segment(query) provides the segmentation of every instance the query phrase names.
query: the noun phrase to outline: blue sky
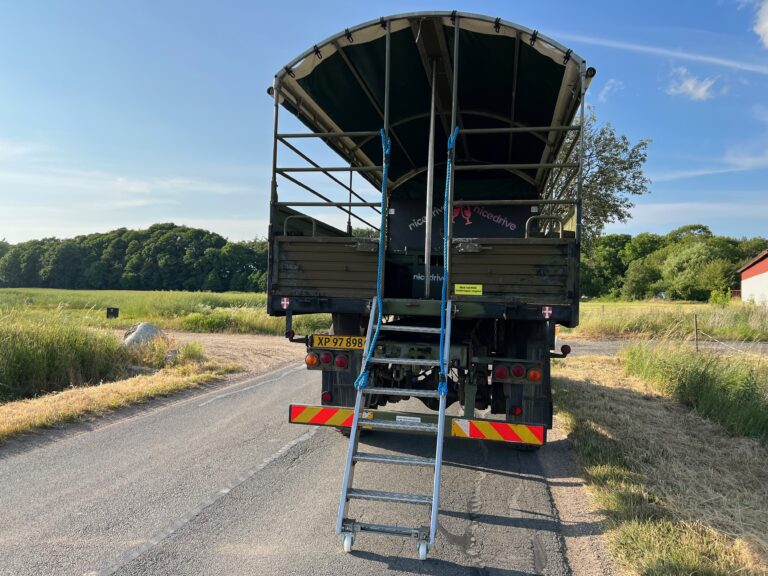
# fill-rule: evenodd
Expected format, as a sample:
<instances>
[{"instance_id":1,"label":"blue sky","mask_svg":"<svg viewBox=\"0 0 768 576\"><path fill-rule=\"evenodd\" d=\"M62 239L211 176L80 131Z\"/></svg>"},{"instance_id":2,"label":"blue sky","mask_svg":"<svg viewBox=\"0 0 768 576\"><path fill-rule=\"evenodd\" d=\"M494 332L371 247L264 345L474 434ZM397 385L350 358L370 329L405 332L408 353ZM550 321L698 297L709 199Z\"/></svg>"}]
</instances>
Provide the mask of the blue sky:
<instances>
[{"instance_id":1,"label":"blue sky","mask_svg":"<svg viewBox=\"0 0 768 576\"><path fill-rule=\"evenodd\" d=\"M718 234L768 236L768 0L583 1L480 1L445 4L431 1L349 2L271 2L199 1L0 0L0 237L13 242L48 236L66 237L124 226L138 228L163 220L207 228L237 241L265 234L271 151L272 100L265 94L275 71L308 47L343 28L389 13L436 9L484 13L534 28L572 48L599 71L588 96L599 116L633 139L652 139L646 171L653 181L650 195L638 199L632 222L608 227L611 232L667 231L685 223L705 223Z\"/></svg>"}]
</instances>

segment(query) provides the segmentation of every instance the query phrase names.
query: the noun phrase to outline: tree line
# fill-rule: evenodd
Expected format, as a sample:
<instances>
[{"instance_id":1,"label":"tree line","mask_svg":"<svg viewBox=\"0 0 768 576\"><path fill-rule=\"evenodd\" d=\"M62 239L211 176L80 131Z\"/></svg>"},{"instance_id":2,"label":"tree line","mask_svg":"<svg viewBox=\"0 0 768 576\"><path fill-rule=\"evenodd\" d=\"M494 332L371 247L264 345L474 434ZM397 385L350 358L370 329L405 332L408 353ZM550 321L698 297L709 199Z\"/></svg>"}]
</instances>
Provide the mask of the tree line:
<instances>
[{"instance_id":1,"label":"tree line","mask_svg":"<svg viewBox=\"0 0 768 576\"><path fill-rule=\"evenodd\" d=\"M768 247L768 239L760 237L738 239L714 235L706 225L694 224L681 227L665 235L643 233L633 236L622 234L609 234L598 238L582 258L582 294L591 297L608 296L631 300L662 296L670 299L691 300L725 299L728 292L739 287L738 269Z\"/></svg>"},{"instance_id":2,"label":"tree line","mask_svg":"<svg viewBox=\"0 0 768 576\"><path fill-rule=\"evenodd\" d=\"M267 241L230 242L220 235L204 230L164 222L142 230L118 229L110 232L85 235L69 239L46 238L12 245L0 240L0 287L37 287L75 289L186 290L227 291L264 291L266 287Z\"/></svg>"},{"instance_id":3,"label":"tree line","mask_svg":"<svg viewBox=\"0 0 768 576\"><path fill-rule=\"evenodd\" d=\"M214 232L166 223L154 225L145 230L130 230L123 228L106 233L91 234L68 239L45 238L12 245L0 240L0 287L39 287L73 289L101 289L223 291L262 291L266 289L267 241L230 242ZM679 228L665 235L643 233L636 235L612 234L595 237L582 254L581 283L583 296L640 299L662 295L670 299L706 300L738 287L738 268L768 247L768 239L759 237L737 239L714 235L706 225L694 224Z\"/></svg>"}]
</instances>

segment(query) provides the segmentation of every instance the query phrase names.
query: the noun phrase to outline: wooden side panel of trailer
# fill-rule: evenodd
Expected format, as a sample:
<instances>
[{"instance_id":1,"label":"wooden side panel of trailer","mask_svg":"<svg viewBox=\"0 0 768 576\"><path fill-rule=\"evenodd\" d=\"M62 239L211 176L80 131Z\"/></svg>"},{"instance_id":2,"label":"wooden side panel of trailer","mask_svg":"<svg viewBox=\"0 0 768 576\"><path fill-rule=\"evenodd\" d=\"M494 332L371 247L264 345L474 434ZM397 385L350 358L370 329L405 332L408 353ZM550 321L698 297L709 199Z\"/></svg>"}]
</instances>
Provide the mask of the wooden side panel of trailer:
<instances>
[{"instance_id":1,"label":"wooden side panel of trailer","mask_svg":"<svg viewBox=\"0 0 768 576\"><path fill-rule=\"evenodd\" d=\"M459 241L455 240L452 247L451 262L451 289L452 299L462 300L461 290L457 290L456 285L482 286L482 297L509 299L525 303L544 303L552 305L572 305L576 299L576 273L575 266L577 254L575 240L568 238L559 239L541 238L518 239L510 238L479 238Z\"/></svg>"},{"instance_id":2,"label":"wooden side panel of trailer","mask_svg":"<svg viewBox=\"0 0 768 576\"><path fill-rule=\"evenodd\" d=\"M375 296L376 290L378 240L347 237L328 237L276 236L274 242L273 274L271 280L271 289L276 296L307 296L325 298L357 298L369 300Z\"/></svg>"}]
</instances>

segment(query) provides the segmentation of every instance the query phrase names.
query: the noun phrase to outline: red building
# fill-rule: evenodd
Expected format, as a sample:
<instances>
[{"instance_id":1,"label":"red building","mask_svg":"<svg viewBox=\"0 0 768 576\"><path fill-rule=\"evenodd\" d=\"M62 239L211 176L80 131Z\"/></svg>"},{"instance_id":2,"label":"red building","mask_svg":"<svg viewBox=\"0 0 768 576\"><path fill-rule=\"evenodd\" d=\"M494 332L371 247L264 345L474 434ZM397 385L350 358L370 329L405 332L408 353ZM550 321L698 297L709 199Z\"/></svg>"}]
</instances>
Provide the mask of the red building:
<instances>
[{"instance_id":1,"label":"red building","mask_svg":"<svg viewBox=\"0 0 768 576\"><path fill-rule=\"evenodd\" d=\"M768 250L765 250L738 271L741 276L741 297L743 301L764 304L768 304Z\"/></svg>"}]
</instances>

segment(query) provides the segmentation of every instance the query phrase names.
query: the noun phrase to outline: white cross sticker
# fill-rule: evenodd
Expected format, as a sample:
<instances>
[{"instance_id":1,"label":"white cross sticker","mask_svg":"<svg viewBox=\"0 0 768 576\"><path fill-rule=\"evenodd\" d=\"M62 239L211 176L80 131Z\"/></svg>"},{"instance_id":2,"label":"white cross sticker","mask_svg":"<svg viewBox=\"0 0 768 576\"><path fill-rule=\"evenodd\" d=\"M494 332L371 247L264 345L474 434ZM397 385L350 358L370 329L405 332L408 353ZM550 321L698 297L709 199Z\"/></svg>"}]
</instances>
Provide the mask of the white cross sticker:
<instances>
[{"instance_id":1,"label":"white cross sticker","mask_svg":"<svg viewBox=\"0 0 768 576\"><path fill-rule=\"evenodd\" d=\"M547 319L551 318L552 314L552 307L550 306L546 306L542 307L542 315Z\"/></svg>"},{"instance_id":2,"label":"white cross sticker","mask_svg":"<svg viewBox=\"0 0 768 576\"><path fill-rule=\"evenodd\" d=\"M284 310L289 308L290 304L290 299L288 298L282 298L281 301L281 306Z\"/></svg>"}]
</instances>

